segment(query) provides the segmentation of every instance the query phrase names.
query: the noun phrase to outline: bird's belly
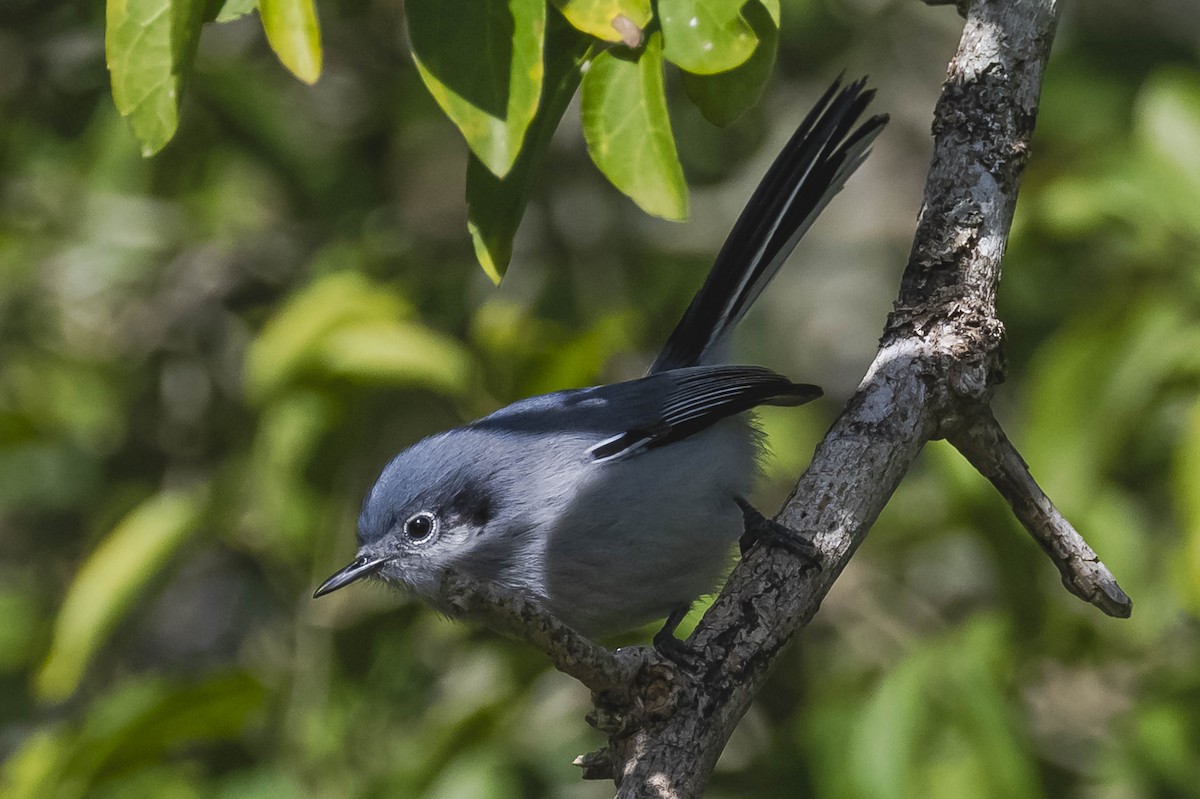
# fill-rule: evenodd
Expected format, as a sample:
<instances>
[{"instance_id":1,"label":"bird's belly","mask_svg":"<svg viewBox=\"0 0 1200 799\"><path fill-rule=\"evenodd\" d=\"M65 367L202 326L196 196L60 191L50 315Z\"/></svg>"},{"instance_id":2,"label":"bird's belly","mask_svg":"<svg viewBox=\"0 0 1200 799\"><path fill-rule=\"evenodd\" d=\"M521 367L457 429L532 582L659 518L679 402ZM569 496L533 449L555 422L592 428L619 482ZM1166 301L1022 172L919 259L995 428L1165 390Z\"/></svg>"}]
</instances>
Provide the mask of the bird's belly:
<instances>
[{"instance_id":1,"label":"bird's belly","mask_svg":"<svg viewBox=\"0 0 1200 799\"><path fill-rule=\"evenodd\" d=\"M543 560L545 580L541 591L552 612L568 624L586 634L598 635L631 629L685 606L714 589L732 562L732 546L742 531L741 512L733 498L748 493L756 471L756 444L754 432L742 418L731 418L687 439L625 460L601 465L577 487L568 512L548 537Z\"/></svg>"}]
</instances>

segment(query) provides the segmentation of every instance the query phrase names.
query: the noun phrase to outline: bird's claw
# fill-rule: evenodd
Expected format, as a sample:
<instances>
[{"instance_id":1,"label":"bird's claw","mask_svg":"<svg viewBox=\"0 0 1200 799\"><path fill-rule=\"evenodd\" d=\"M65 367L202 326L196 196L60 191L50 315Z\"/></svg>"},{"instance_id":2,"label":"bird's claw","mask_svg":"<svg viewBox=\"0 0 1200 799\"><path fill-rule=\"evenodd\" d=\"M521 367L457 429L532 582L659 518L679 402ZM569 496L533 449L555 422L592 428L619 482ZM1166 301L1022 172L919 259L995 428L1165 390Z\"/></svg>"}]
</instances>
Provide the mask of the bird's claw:
<instances>
[{"instance_id":1,"label":"bird's claw","mask_svg":"<svg viewBox=\"0 0 1200 799\"><path fill-rule=\"evenodd\" d=\"M763 545L785 549L814 569L820 569L822 565L821 552L811 541L785 525L765 517L747 501L739 497L736 500L743 513L744 521L744 532L739 541L740 554L744 557L754 546Z\"/></svg>"}]
</instances>

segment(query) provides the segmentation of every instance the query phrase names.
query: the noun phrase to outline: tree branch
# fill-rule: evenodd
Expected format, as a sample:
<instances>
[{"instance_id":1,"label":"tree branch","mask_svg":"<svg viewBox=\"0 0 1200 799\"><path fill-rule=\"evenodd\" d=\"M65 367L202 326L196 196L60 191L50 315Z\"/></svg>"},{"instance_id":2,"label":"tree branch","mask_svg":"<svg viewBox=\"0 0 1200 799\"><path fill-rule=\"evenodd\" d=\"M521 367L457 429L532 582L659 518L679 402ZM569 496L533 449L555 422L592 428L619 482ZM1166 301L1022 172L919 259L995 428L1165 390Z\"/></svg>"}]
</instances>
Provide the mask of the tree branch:
<instances>
[{"instance_id":1,"label":"tree branch","mask_svg":"<svg viewBox=\"0 0 1200 799\"><path fill-rule=\"evenodd\" d=\"M489 616L495 626L528 638L553 658L557 666L592 687L598 708L589 720L609 735L608 749L577 758L587 777L614 778L621 797L695 797L701 793L724 746L783 647L812 616L927 441L947 436L997 487L1061 571L1069 590L1113 615L1129 615L1130 603L1096 555L1053 507L991 415L987 402L1003 376L1003 326L994 313L1000 268L1036 116L1042 76L1055 30L1057 0L975 0L968 9L964 31L933 116L934 151L913 246L878 352L864 380L824 438L776 520L815 542L826 567L816 572L784 549L756 546L740 562L690 638L698 664L687 672L675 670L647 649L635 658L624 649L610 655L550 618L532 603L516 606L476 585L459 609Z\"/></svg>"},{"instance_id":2,"label":"tree branch","mask_svg":"<svg viewBox=\"0 0 1200 799\"><path fill-rule=\"evenodd\" d=\"M440 594L446 601L449 615L477 621L498 632L523 639L532 644L548 656L557 668L590 688L595 695L627 694L634 676L646 659L647 650L631 648L612 652L575 631L544 610L533 598L509 591L502 591L491 585L454 571L448 571L443 578Z\"/></svg>"},{"instance_id":3,"label":"tree branch","mask_svg":"<svg viewBox=\"0 0 1200 799\"><path fill-rule=\"evenodd\" d=\"M1056 26L1056 0L977 0L970 7L959 46L935 111L933 156L912 252L877 354L864 380L824 439L777 519L813 541L821 550L827 568L814 574L787 552L756 548L740 563L689 641L704 661L699 673L685 675L675 712L663 721L609 740L620 797L698 797L731 733L761 686L778 652L815 612L927 440L953 434L974 462L997 476L1001 490L1026 491L1050 524L1052 504L1012 464L1020 459L1010 445L986 456L986 428L978 427L979 412L1003 377L1002 326L994 311L1001 263L1036 116L1042 76ZM1077 535L1070 539L1058 525L1051 551L1058 565L1068 564L1071 588L1103 608L1129 608L1108 572Z\"/></svg>"},{"instance_id":4,"label":"tree branch","mask_svg":"<svg viewBox=\"0 0 1200 799\"><path fill-rule=\"evenodd\" d=\"M1132 601L1119 586L1112 574L1074 528L1061 514L1034 480L1027 466L988 408L983 407L977 417L949 437L950 442L993 484L1012 507L1014 514L1056 565L1067 590L1113 617L1128 618L1132 611Z\"/></svg>"}]
</instances>

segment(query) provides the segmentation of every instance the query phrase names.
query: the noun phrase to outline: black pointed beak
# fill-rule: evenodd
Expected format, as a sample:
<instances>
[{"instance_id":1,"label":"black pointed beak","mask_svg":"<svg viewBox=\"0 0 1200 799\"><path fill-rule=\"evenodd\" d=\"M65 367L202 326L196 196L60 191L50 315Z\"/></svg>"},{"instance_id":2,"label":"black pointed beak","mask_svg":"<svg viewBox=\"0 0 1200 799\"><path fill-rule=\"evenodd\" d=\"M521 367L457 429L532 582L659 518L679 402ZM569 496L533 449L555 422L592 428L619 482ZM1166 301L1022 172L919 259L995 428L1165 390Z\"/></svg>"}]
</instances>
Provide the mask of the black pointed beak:
<instances>
[{"instance_id":1,"label":"black pointed beak","mask_svg":"<svg viewBox=\"0 0 1200 799\"><path fill-rule=\"evenodd\" d=\"M314 591L313 598L315 599L330 593L362 578L377 572L390 558L379 556L359 556L348 565L331 576Z\"/></svg>"}]
</instances>

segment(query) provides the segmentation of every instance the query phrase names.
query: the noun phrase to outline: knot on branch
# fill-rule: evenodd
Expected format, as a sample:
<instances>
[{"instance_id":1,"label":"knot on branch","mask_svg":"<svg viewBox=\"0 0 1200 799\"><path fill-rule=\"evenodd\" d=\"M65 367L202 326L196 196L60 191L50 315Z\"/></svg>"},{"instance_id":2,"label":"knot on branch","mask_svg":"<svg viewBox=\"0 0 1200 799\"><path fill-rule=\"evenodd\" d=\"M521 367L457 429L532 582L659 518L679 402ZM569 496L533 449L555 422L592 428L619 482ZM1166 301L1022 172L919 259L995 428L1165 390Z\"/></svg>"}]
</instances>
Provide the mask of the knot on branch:
<instances>
[{"instance_id":1,"label":"knot on branch","mask_svg":"<svg viewBox=\"0 0 1200 799\"><path fill-rule=\"evenodd\" d=\"M926 313L910 315L903 324L896 322L896 311L882 342L877 364L890 363L888 372L899 378L912 373L919 374L929 410L928 418L937 424L930 437L943 438L989 402L994 389L1005 379L1005 361L1003 353L1004 326L996 317L978 311L969 300L952 303L939 314ZM882 374L874 365L868 378Z\"/></svg>"},{"instance_id":2,"label":"knot on branch","mask_svg":"<svg viewBox=\"0 0 1200 799\"><path fill-rule=\"evenodd\" d=\"M664 721L669 718L677 706L683 690L684 678L679 670L650 647L637 646L619 649L612 653L614 658L625 665L629 678L625 684L602 690L592 690L594 709L586 719L590 725L610 736L618 738L627 737L643 727Z\"/></svg>"},{"instance_id":3,"label":"knot on branch","mask_svg":"<svg viewBox=\"0 0 1200 799\"><path fill-rule=\"evenodd\" d=\"M961 313L951 316L947 323L952 332L940 336L946 386L950 395L947 407L975 406L989 402L994 388L1003 382L1005 374L1004 344L1004 326L997 318L961 308Z\"/></svg>"},{"instance_id":4,"label":"knot on branch","mask_svg":"<svg viewBox=\"0 0 1200 799\"><path fill-rule=\"evenodd\" d=\"M1005 364L1002 348L1004 329L1000 320L964 310L928 333L926 340L932 367L931 375L935 385L930 386L932 397L937 408L935 438L945 438L977 414L979 408L987 406L996 387L1004 380Z\"/></svg>"},{"instance_id":5,"label":"knot on branch","mask_svg":"<svg viewBox=\"0 0 1200 799\"><path fill-rule=\"evenodd\" d=\"M577 757L573 763L583 768L583 779L612 779L619 782L617 767L626 760L625 750L634 736L666 723L673 715L691 685L687 685L680 671L649 647L628 647L613 652L615 658L637 665L625 690L592 692L594 708L586 717L587 723L608 736L609 740L605 748Z\"/></svg>"},{"instance_id":6,"label":"knot on branch","mask_svg":"<svg viewBox=\"0 0 1200 799\"><path fill-rule=\"evenodd\" d=\"M650 647L628 647L612 651L592 641L563 623L546 610L536 597L498 587L451 570L443 576L440 594L444 611L453 617L477 621L498 632L527 641L549 656L556 668L577 679L591 690L594 709L586 718L589 724L609 736L609 762L616 762L615 747L639 731L667 721L676 710L688 684L684 674ZM611 777L602 752L579 757L576 763L585 769L585 776Z\"/></svg>"}]
</instances>

